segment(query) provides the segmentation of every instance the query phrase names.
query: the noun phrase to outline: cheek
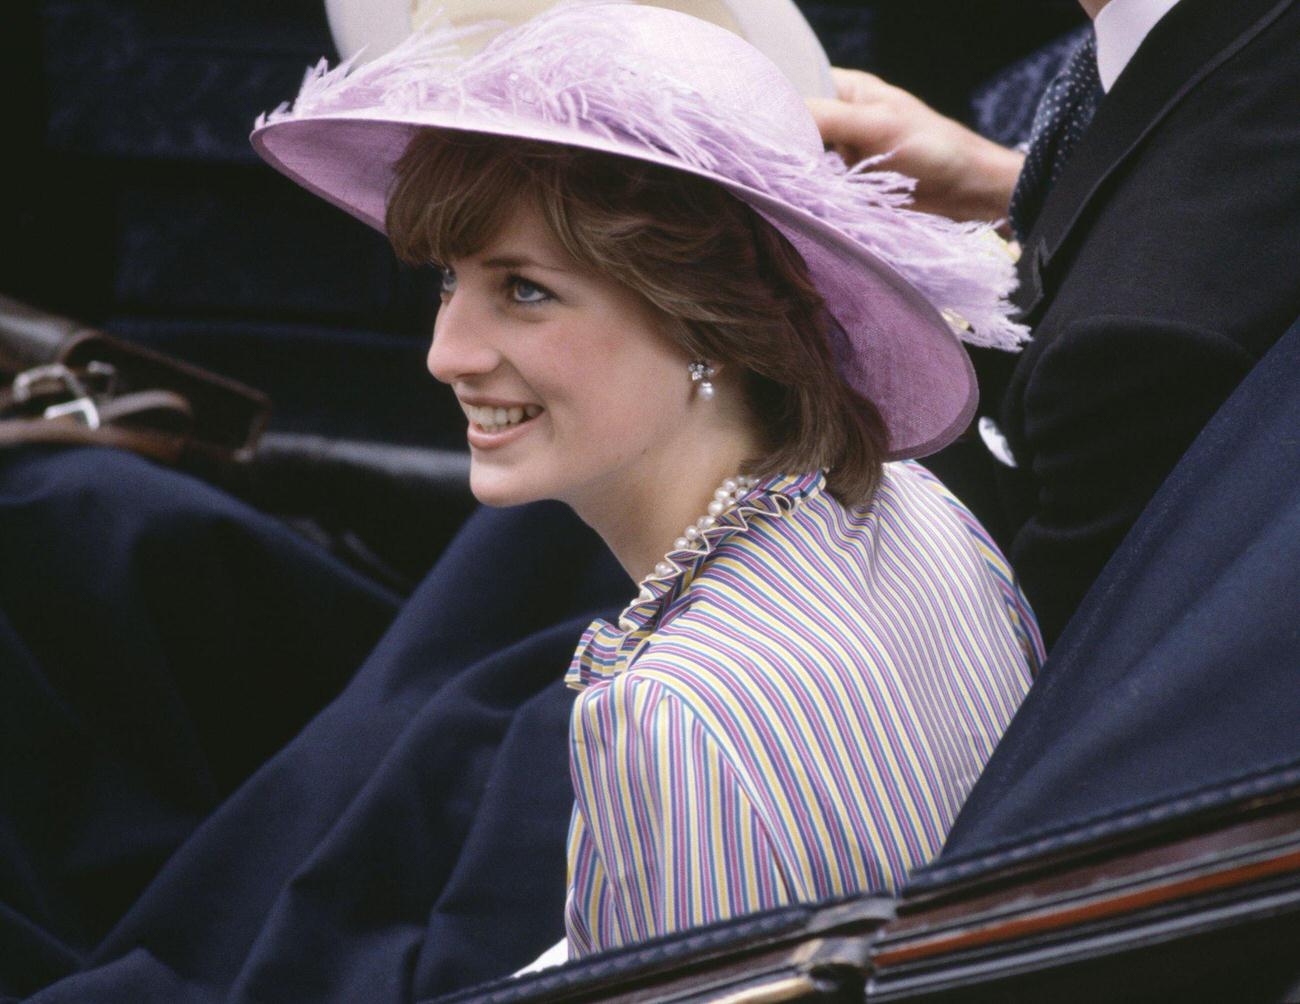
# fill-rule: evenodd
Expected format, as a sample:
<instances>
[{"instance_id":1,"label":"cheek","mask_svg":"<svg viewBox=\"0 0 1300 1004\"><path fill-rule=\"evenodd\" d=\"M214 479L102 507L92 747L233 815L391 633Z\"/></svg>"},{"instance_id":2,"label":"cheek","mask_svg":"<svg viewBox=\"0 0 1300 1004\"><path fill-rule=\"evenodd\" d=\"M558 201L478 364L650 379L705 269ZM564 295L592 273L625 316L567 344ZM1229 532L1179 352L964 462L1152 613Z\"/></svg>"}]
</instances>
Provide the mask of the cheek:
<instances>
[{"instance_id":1,"label":"cheek","mask_svg":"<svg viewBox=\"0 0 1300 1004\"><path fill-rule=\"evenodd\" d=\"M602 359L607 351L604 346L579 339L562 337L549 339L534 358L534 368L544 382L558 394L575 392L576 388L600 369Z\"/></svg>"},{"instance_id":2,"label":"cheek","mask_svg":"<svg viewBox=\"0 0 1300 1004\"><path fill-rule=\"evenodd\" d=\"M566 447L580 446L605 459L632 458L647 450L674 425L679 422L690 402L691 386L687 360L660 334L626 313L615 313L567 325L562 337L547 340L546 350L535 355L532 384L552 412L554 432Z\"/></svg>"},{"instance_id":3,"label":"cheek","mask_svg":"<svg viewBox=\"0 0 1300 1004\"><path fill-rule=\"evenodd\" d=\"M587 414L587 427L592 430L602 452L629 460L634 460L677 438L689 405L689 375L684 365L666 365L663 359L641 354L628 360L626 365L603 370L590 397L593 405Z\"/></svg>"}]
</instances>

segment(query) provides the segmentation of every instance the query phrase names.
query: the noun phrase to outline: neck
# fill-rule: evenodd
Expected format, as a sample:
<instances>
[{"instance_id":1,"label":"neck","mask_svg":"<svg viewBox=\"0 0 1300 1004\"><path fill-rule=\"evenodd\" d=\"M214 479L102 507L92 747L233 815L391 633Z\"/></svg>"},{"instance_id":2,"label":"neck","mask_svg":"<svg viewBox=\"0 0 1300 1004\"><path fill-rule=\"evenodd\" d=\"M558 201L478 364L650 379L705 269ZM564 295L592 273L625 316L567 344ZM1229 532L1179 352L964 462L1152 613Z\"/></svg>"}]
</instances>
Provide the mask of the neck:
<instances>
[{"instance_id":1,"label":"neck","mask_svg":"<svg viewBox=\"0 0 1300 1004\"><path fill-rule=\"evenodd\" d=\"M757 438L747 429L700 429L686 449L665 449L659 457L640 463L635 470L625 471L617 484L586 492L583 498L570 503L580 517L600 535L634 583L650 574L687 527L706 513L715 491L724 480L739 473L744 461L760 454Z\"/></svg>"},{"instance_id":2,"label":"neck","mask_svg":"<svg viewBox=\"0 0 1300 1004\"><path fill-rule=\"evenodd\" d=\"M1100 12L1111 0L1079 0L1080 5L1091 19L1095 20Z\"/></svg>"}]
</instances>

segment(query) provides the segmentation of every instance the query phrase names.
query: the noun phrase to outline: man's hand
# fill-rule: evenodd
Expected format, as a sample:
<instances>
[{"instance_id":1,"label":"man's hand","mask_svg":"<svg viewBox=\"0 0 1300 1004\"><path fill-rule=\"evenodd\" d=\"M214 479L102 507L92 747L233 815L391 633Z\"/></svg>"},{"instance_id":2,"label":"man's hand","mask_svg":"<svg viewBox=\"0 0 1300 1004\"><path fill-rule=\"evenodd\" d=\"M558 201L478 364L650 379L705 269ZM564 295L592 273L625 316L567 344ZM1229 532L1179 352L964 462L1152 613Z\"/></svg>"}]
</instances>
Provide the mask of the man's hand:
<instances>
[{"instance_id":1,"label":"man's hand","mask_svg":"<svg viewBox=\"0 0 1300 1004\"><path fill-rule=\"evenodd\" d=\"M917 179L914 208L963 220L997 221L1005 219L1014 186L1024 160L1023 154L985 139L954 120L937 113L913 95L865 72L835 68L833 74L839 99L809 99L809 105L826 145L840 153L850 165L877 154L891 154L882 166Z\"/></svg>"}]
</instances>

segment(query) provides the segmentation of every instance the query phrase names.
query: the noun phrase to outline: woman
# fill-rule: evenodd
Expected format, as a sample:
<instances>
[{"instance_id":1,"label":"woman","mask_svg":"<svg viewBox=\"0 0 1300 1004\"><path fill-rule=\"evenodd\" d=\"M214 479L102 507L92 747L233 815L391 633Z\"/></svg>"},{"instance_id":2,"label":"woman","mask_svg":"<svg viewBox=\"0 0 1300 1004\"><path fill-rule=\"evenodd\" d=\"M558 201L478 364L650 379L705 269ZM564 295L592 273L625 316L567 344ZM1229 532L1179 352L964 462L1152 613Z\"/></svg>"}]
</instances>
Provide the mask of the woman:
<instances>
[{"instance_id":1,"label":"woman","mask_svg":"<svg viewBox=\"0 0 1300 1004\"><path fill-rule=\"evenodd\" d=\"M962 799L1027 688L1041 651L1033 621L999 553L962 506L917 465L886 463L936 450L965 428L974 405L973 375L948 321L990 344L1014 345L1021 332L1005 318L1011 265L987 233L907 212L903 178L849 171L823 149L802 101L767 60L731 34L681 14L642 6L585 5L565 7L505 34L464 64L446 58L439 35L419 36L366 67L311 76L295 104L259 123L254 146L287 175L389 235L402 258L442 268L442 299L428 368L454 390L467 415L473 492L493 506L560 498L598 531L641 591L615 625L597 620L580 641L568 678L577 690L570 749L576 800L570 843L569 941L577 955L765 907L861 890L891 890L938 849Z\"/></svg>"}]
</instances>

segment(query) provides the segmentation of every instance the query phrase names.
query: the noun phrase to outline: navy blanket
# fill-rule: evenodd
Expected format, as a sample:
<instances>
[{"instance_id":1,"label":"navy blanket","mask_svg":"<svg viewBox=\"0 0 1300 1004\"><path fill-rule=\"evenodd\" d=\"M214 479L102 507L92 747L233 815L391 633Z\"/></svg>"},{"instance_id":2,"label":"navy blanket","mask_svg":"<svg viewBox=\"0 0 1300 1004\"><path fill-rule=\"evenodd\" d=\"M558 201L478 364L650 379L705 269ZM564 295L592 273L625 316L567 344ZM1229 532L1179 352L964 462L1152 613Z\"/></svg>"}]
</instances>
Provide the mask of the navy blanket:
<instances>
[{"instance_id":1,"label":"navy blanket","mask_svg":"<svg viewBox=\"0 0 1300 1004\"><path fill-rule=\"evenodd\" d=\"M507 973L562 936L565 837L571 796L565 747L569 698L560 680L581 630L631 591L605 547L562 506L546 504L476 514L421 587L402 606L269 518L192 479L109 450L24 451L0 455L0 998L47 1001L411 1000Z\"/></svg>"},{"instance_id":2,"label":"navy blanket","mask_svg":"<svg viewBox=\"0 0 1300 1004\"><path fill-rule=\"evenodd\" d=\"M929 888L968 863L996 859L999 849L1058 834L1070 836L1091 823L1121 817L1184 795L1202 806L1237 798L1253 778L1274 775L1300 763L1300 389L1300 326L1299 322L1264 356L1197 439L1148 506L1071 621L960 813L940 859L915 879L915 888Z\"/></svg>"}]
</instances>

